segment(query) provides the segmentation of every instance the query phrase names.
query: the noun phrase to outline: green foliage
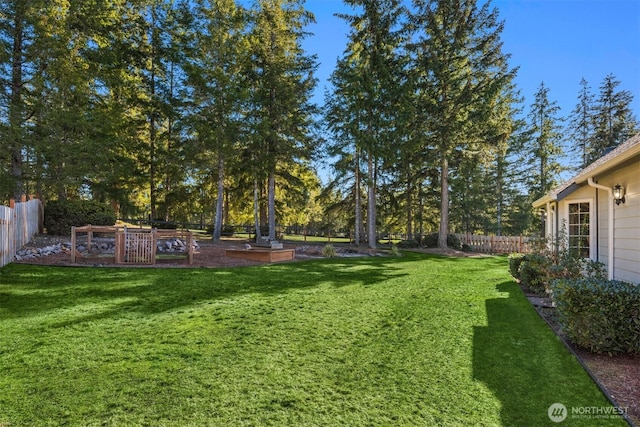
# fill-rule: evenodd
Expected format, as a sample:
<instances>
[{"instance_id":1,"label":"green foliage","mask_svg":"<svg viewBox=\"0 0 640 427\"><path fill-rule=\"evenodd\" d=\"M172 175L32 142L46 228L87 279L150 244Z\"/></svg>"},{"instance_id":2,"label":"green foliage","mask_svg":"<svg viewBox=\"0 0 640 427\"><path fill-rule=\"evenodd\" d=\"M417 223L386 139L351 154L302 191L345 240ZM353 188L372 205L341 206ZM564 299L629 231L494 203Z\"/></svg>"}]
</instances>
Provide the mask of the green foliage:
<instances>
[{"instance_id":1,"label":"green foliage","mask_svg":"<svg viewBox=\"0 0 640 427\"><path fill-rule=\"evenodd\" d=\"M447 245L448 247L459 251L463 249L463 247L462 243L457 235L453 234L448 234L447 237Z\"/></svg>"},{"instance_id":2,"label":"green foliage","mask_svg":"<svg viewBox=\"0 0 640 427\"><path fill-rule=\"evenodd\" d=\"M422 247L433 248L438 247L438 233L431 233L424 236L422 240ZM455 234L447 234L447 246L452 249L458 250L462 250L463 248L462 242L460 240Z\"/></svg>"},{"instance_id":3,"label":"green foliage","mask_svg":"<svg viewBox=\"0 0 640 427\"><path fill-rule=\"evenodd\" d=\"M174 222L170 221L166 221L162 219L155 219L149 223L150 226L159 229L165 229L169 230L178 228L178 225Z\"/></svg>"},{"instance_id":4,"label":"green foliage","mask_svg":"<svg viewBox=\"0 0 640 427\"><path fill-rule=\"evenodd\" d=\"M429 248L433 248L437 247L438 243L438 234L436 233L431 233L426 235L425 235L422 240L422 245L425 247Z\"/></svg>"},{"instance_id":5,"label":"green foliage","mask_svg":"<svg viewBox=\"0 0 640 427\"><path fill-rule=\"evenodd\" d=\"M544 293L549 282L550 270L552 263L550 258L541 254L529 254L525 256L521 262L519 271L521 284L536 293L540 294Z\"/></svg>"},{"instance_id":6,"label":"green foliage","mask_svg":"<svg viewBox=\"0 0 640 427\"><path fill-rule=\"evenodd\" d=\"M509 269L511 276L517 280L521 280L520 271L521 265L524 260L525 254L513 253L509 255Z\"/></svg>"},{"instance_id":7,"label":"green foliage","mask_svg":"<svg viewBox=\"0 0 640 427\"><path fill-rule=\"evenodd\" d=\"M418 248L419 246L419 244L417 240L413 239L409 239L407 240L403 240L398 243L398 247L403 248Z\"/></svg>"},{"instance_id":8,"label":"green foliage","mask_svg":"<svg viewBox=\"0 0 640 427\"><path fill-rule=\"evenodd\" d=\"M530 107L529 117L530 121L530 128L522 142L521 153L523 165L528 165L521 174L526 177L530 195L535 199L542 196L556 185L564 168L560 161L564 154L562 147L563 135L562 120L559 116L560 108L555 101L550 99L549 90L542 82L534 96L534 101Z\"/></svg>"},{"instance_id":9,"label":"green foliage","mask_svg":"<svg viewBox=\"0 0 640 427\"><path fill-rule=\"evenodd\" d=\"M337 256L337 252L335 248L332 244L328 244L323 247L322 252L322 256L329 258L332 258Z\"/></svg>"},{"instance_id":10,"label":"green foliage","mask_svg":"<svg viewBox=\"0 0 640 427\"><path fill-rule=\"evenodd\" d=\"M110 207L99 202L82 200L60 200L56 201L50 201L45 205L44 216L44 225L49 235L61 235L66 236L70 235L72 226L97 225L114 225L116 221L116 217Z\"/></svg>"},{"instance_id":11,"label":"green foliage","mask_svg":"<svg viewBox=\"0 0 640 427\"><path fill-rule=\"evenodd\" d=\"M564 331L572 342L593 352L621 353L640 353L640 286L620 281L609 281L597 278L585 279L561 279L553 281L551 286L554 301L557 307L560 323Z\"/></svg>"},{"instance_id":12,"label":"green foliage","mask_svg":"<svg viewBox=\"0 0 640 427\"><path fill-rule=\"evenodd\" d=\"M516 264L512 268L510 259L510 270L514 278L519 279L524 286L537 293L551 293L550 284L555 279L571 279L590 278L605 279L606 275L605 267L603 263L580 257L570 250L567 245L566 225L564 221L558 233L559 246L557 251L548 251L545 238L536 243L536 249L534 253L525 255L520 262L519 270L515 270ZM518 276L513 273L518 273Z\"/></svg>"},{"instance_id":13,"label":"green foliage","mask_svg":"<svg viewBox=\"0 0 640 427\"><path fill-rule=\"evenodd\" d=\"M587 152L586 163L590 163L603 155L606 150L617 146L636 133L638 124L630 107L633 101L633 94L626 90L618 89L620 83L613 74L609 74L603 80L600 86L600 94L593 108L591 118L593 125L593 132L590 136Z\"/></svg>"}]
</instances>

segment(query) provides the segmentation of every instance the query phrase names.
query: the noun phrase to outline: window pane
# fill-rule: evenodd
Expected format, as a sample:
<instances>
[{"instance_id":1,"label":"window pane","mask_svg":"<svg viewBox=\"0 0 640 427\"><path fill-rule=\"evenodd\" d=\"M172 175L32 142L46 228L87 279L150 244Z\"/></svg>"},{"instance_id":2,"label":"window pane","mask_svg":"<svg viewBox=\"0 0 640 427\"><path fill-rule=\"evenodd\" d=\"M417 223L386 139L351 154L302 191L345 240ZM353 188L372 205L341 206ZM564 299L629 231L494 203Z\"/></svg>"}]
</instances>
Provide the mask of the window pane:
<instances>
[{"instance_id":1,"label":"window pane","mask_svg":"<svg viewBox=\"0 0 640 427\"><path fill-rule=\"evenodd\" d=\"M590 216L589 212L590 208L590 203L574 203L568 205L569 211L568 231L569 245L569 249L571 254L582 257L589 257L590 253Z\"/></svg>"}]
</instances>

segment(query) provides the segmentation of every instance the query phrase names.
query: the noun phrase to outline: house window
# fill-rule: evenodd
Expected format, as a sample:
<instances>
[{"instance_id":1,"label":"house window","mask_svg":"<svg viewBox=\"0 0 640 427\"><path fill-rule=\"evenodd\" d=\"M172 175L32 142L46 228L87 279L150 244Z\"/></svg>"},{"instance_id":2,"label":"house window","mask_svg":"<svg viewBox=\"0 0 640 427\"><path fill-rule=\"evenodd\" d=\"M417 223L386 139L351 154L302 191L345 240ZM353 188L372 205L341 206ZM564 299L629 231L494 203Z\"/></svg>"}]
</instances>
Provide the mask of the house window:
<instances>
[{"instance_id":1,"label":"house window","mask_svg":"<svg viewBox=\"0 0 640 427\"><path fill-rule=\"evenodd\" d=\"M569 219L568 224L569 228L568 232L569 246L569 252L573 255L585 258L589 258L590 254L590 205L587 201L580 203L573 203L569 204Z\"/></svg>"}]
</instances>

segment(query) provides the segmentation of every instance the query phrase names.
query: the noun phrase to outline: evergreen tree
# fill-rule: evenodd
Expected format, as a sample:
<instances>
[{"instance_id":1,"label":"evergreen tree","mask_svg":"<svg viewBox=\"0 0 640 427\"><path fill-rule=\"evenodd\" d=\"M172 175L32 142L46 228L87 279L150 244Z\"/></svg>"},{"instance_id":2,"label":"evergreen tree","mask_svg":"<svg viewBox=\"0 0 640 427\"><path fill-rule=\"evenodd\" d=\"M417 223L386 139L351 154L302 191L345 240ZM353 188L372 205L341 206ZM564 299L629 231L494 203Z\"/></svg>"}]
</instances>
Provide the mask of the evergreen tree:
<instances>
[{"instance_id":1,"label":"evergreen tree","mask_svg":"<svg viewBox=\"0 0 640 427\"><path fill-rule=\"evenodd\" d=\"M586 164L590 163L604 154L607 149L612 149L629 138L635 133L638 127L638 123L631 110L630 106L634 96L629 91L617 89L620 84L613 74L609 74L604 79L600 87L600 94L593 111L594 123L594 134L590 145Z\"/></svg>"},{"instance_id":2,"label":"evergreen tree","mask_svg":"<svg viewBox=\"0 0 640 427\"><path fill-rule=\"evenodd\" d=\"M313 75L317 66L315 57L307 55L301 47L301 42L306 35L305 28L315 18L303 8L302 0L259 0L252 10L253 24L251 35L251 49L253 68L251 72L250 103L248 120L252 128L251 164L254 173L257 197L259 193L257 185L261 182L267 181L267 213L270 239L276 239L276 177L286 178L285 172L291 163L307 162L314 149L313 118L317 108L310 101L316 81Z\"/></svg>"},{"instance_id":3,"label":"evergreen tree","mask_svg":"<svg viewBox=\"0 0 640 427\"><path fill-rule=\"evenodd\" d=\"M467 149L479 149L492 140L495 130L484 125L492 114L495 102L511 82L516 72L508 67L508 55L502 53L500 37L504 23L498 22L498 9L490 9L489 2L478 7L475 0L457 0L435 1L413 0L415 10L411 19L411 26L416 32L413 37L412 53L415 63L412 68L420 74L417 78L420 108L417 119L424 124L424 145L433 147L437 152L440 175L440 220L438 245L446 249L449 226L449 215L450 167L457 157L456 151ZM434 159L424 159L430 163Z\"/></svg>"},{"instance_id":4,"label":"evergreen tree","mask_svg":"<svg viewBox=\"0 0 640 427\"><path fill-rule=\"evenodd\" d=\"M8 0L0 3L0 83L0 140L3 164L0 168L0 178L9 185L3 188L3 195L20 199L25 193L24 158L31 132L29 120L33 114L30 101L33 95L32 88L28 83L39 71L40 39L37 30L37 16L42 3L38 1Z\"/></svg>"},{"instance_id":5,"label":"evergreen tree","mask_svg":"<svg viewBox=\"0 0 640 427\"><path fill-rule=\"evenodd\" d=\"M192 55L187 71L193 99L190 122L200 148L198 156L201 162L198 168L216 176L216 198L213 239L218 241L222 234L225 187L229 159L233 158L234 151L239 149L238 145L243 131L242 123L247 100L246 85L249 46L246 32L249 24L246 10L237 6L234 0L197 0L196 14L199 18Z\"/></svg>"},{"instance_id":6,"label":"evergreen tree","mask_svg":"<svg viewBox=\"0 0 640 427\"><path fill-rule=\"evenodd\" d=\"M530 108L529 119L529 130L524 142L523 153L523 164L528 165L525 173L528 178L528 191L532 201L541 197L557 185L559 176L563 169L560 160L563 154L562 144L563 140L562 127L562 119L558 116L560 109L556 101L549 100L549 89L542 82L537 92L533 103Z\"/></svg>"},{"instance_id":7,"label":"evergreen tree","mask_svg":"<svg viewBox=\"0 0 640 427\"><path fill-rule=\"evenodd\" d=\"M590 158L592 158L592 153L590 153L594 129L593 110L593 95L586 80L582 78L580 84L580 88L578 96L578 102L569 117L569 123L568 128L569 132L569 136L572 140L574 147L574 151L580 161L577 166L578 170L586 167Z\"/></svg>"},{"instance_id":8,"label":"evergreen tree","mask_svg":"<svg viewBox=\"0 0 640 427\"><path fill-rule=\"evenodd\" d=\"M332 112L333 119L331 123L334 131L347 132L346 139L354 141L353 163L356 176L354 193L356 197L356 241L359 242L360 204L358 198L360 194L360 155L363 155L366 172L367 204L367 240L370 248L376 248L377 199L376 190L379 170L384 158L389 155L390 148L397 135L397 131L394 121L398 106L400 63L397 53L400 43L399 28L403 10L398 0L346 0L346 3L361 10L361 15L338 15L349 23L351 30L345 56L339 62L337 67L338 73L334 73L333 80L337 92L336 97L346 104L336 107L345 110L344 123L340 123L339 113Z\"/></svg>"}]
</instances>

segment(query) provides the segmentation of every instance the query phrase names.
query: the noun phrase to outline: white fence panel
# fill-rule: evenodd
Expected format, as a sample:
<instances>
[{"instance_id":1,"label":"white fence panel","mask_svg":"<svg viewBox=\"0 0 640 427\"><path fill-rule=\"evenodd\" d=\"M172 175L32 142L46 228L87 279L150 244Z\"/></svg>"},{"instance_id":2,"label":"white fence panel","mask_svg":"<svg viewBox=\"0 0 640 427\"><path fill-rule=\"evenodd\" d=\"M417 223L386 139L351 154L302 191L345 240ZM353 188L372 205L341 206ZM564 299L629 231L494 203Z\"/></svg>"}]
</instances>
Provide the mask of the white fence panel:
<instances>
[{"instance_id":1,"label":"white fence panel","mask_svg":"<svg viewBox=\"0 0 640 427\"><path fill-rule=\"evenodd\" d=\"M502 254L515 253L531 253L534 249L534 243L530 238L522 236L491 236L464 234L456 234L460 241L470 247L473 252Z\"/></svg>"},{"instance_id":2,"label":"white fence panel","mask_svg":"<svg viewBox=\"0 0 640 427\"><path fill-rule=\"evenodd\" d=\"M42 215L41 216L42 209L40 200L35 199L16 204L14 209L4 206L0 206L0 267L1 267L13 261L16 251L22 247L39 231Z\"/></svg>"},{"instance_id":3,"label":"white fence panel","mask_svg":"<svg viewBox=\"0 0 640 427\"><path fill-rule=\"evenodd\" d=\"M4 266L12 261L15 254L14 210L8 207L0 206L0 267Z\"/></svg>"}]
</instances>

